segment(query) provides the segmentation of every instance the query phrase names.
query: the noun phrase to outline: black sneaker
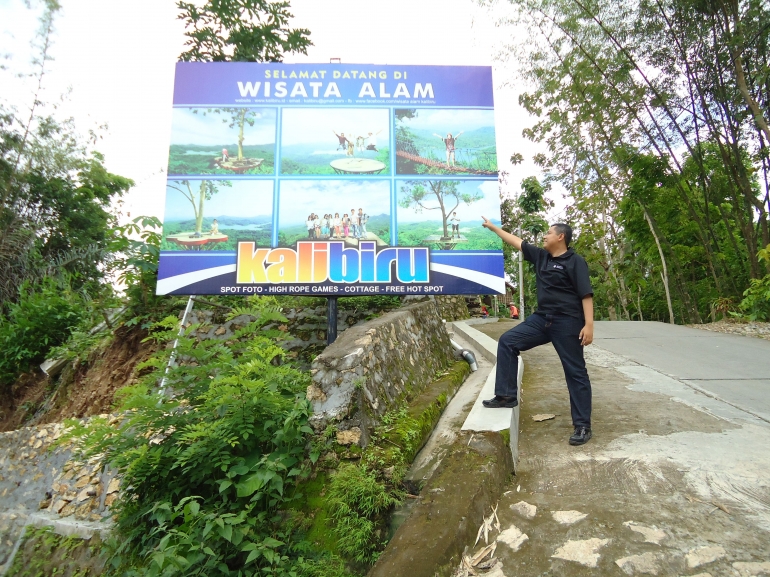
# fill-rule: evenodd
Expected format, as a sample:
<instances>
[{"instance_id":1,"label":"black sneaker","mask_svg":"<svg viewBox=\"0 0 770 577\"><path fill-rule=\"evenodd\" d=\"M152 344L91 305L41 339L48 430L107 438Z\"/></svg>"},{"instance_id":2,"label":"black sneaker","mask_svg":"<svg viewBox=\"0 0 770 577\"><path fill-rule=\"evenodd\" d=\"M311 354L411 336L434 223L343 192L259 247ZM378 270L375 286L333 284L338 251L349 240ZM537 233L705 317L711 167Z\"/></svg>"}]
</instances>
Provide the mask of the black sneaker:
<instances>
[{"instance_id":1,"label":"black sneaker","mask_svg":"<svg viewBox=\"0 0 770 577\"><path fill-rule=\"evenodd\" d=\"M573 433L569 439L569 445L582 445L589 441L592 437L592 433L590 428L582 426L575 428Z\"/></svg>"},{"instance_id":2,"label":"black sneaker","mask_svg":"<svg viewBox=\"0 0 770 577\"><path fill-rule=\"evenodd\" d=\"M482 405L487 408L512 408L517 406L518 402L516 398L510 397L505 397L496 395L494 398L487 400L482 401Z\"/></svg>"}]
</instances>

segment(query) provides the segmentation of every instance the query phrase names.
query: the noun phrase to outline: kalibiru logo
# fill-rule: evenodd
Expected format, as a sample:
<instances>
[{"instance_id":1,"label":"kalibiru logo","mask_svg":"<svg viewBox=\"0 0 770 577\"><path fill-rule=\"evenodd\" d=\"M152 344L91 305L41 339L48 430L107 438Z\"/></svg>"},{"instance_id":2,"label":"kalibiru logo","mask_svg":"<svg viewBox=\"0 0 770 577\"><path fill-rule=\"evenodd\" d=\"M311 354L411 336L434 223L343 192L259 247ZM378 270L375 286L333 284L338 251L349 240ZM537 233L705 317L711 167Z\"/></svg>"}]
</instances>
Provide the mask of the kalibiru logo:
<instances>
[{"instance_id":1,"label":"kalibiru logo","mask_svg":"<svg viewBox=\"0 0 770 577\"><path fill-rule=\"evenodd\" d=\"M319 283L327 281L338 283L389 283L395 280L402 283L429 283L429 249L424 247L388 247L377 252L375 242L362 241L358 248L346 247L344 242L306 242L297 242L297 249L285 248L257 248L254 242L238 242L236 275L238 284L297 283ZM396 279L392 278L393 263L395 263Z\"/></svg>"}]
</instances>

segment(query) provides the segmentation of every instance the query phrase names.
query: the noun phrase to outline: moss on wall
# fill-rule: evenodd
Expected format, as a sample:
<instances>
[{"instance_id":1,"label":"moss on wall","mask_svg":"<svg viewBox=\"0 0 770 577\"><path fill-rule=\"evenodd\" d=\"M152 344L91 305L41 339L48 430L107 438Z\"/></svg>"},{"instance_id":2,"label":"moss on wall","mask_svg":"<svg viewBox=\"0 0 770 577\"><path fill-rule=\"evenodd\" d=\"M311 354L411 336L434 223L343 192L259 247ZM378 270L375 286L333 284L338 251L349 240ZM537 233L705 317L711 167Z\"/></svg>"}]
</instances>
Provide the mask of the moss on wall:
<instances>
[{"instance_id":1,"label":"moss on wall","mask_svg":"<svg viewBox=\"0 0 770 577\"><path fill-rule=\"evenodd\" d=\"M387 524L392 506L406 497L403 480L409 466L430 436L446 406L471 371L465 360L453 363L417 396L411 400L404 398L401 406L384 414L374 430L366 447L362 449L356 445L342 446L336 442L335 429L330 425L314 442L315 450L322 454L316 463L314 476L300 488L302 495L296 508L305 518L308 540L321 549L342 556L356 572L364 574L387 544ZM351 451L354 446L358 452Z\"/></svg>"},{"instance_id":2,"label":"moss on wall","mask_svg":"<svg viewBox=\"0 0 770 577\"><path fill-rule=\"evenodd\" d=\"M6 575L11 577L95 577L102 574L103 562L99 555L102 543L97 533L90 540L74 536L65 537L54 533L51 527L36 527L28 526L19 549Z\"/></svg>"}]
</instances>

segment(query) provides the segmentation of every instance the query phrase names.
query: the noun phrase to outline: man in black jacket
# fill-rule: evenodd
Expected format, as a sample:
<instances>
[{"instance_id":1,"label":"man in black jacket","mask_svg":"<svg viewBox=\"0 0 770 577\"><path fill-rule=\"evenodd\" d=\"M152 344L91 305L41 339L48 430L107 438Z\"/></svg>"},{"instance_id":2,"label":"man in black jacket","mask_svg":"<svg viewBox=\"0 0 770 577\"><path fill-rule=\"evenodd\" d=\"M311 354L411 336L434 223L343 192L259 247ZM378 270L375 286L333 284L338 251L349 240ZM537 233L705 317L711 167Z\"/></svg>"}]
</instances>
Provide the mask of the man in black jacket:
<instances>
[{"instance_id":1,"label":"man in black jacket","mask_svg":"<svg viewBox=\"0 0 770 577\"><path fill-rule=\"evenodd\" d=\"M553 345L561 360L569 392L574 433L569 439L570 445L582 445L591 438L591 387L582 349L593 341L593 294L586 262L569 247L572 235L571 226L561 223L553 224L543 238L543 249L539 248L504 230L484 218L483 226L494 232L505 242L522 251L524 259L535 264L538 307L535 313L527 317L525 321L505 333L499 340L494 398L483 401L483 406L492 408L517 406L517 374L519 353L549 342Z\"/></svg>"}]
</instances>

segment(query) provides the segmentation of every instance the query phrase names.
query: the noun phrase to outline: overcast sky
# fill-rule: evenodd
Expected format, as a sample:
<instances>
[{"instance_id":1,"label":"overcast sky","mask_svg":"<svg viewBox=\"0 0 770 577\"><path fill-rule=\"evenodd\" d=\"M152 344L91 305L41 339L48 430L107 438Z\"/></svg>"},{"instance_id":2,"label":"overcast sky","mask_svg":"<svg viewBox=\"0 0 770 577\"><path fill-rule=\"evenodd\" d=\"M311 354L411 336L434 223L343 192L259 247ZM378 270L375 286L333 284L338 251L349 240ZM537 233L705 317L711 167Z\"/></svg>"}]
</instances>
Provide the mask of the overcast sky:
<instances>
[{"instance_id":1,"label":"overcast sky","mask_svg":"<svg viewBox=\"0 0 770 577\"><path fill-rule=\"evenodd\" d=\"M176 2L152 0L113 1L97 0L60 0L63 7L56 20L51 55L56 59L48 64L42 100L53 103L71 88L67 101L59 103L58 114L74 116L80 133L104 124L108 125L95 147L105 155L108 170L136 180L136 187L127 195L124 209L134 216L141 214L162 216L164 206L165 176L171 131L174 65L184 48L183 24L177 20ZM369 0L292 0L293 26L309 27L314 44L305 56L286 56L289 63L326 63L331 58L340 58L343 63L464 65L494 65L498 157L501 169L510 171L510 189L515 191L523 177L540 174L531 161L534 146L520 136L522 129L535 123L517 104L519 86L510 64L495 62L493 58L510 39L511 27L495 27L495 18L474 0L391 0L382 3ZM32 0L33 9L27 9L23 0L0 0L0 56L6 69L0 71L0 99L24 112L32 101L33 84L14 75L31 71L30 59L33 53L29 45L38 26L39 5ZM514 151L523 153L528 162L513 168L506 161Z\"/></svg>"}]
</instances>

